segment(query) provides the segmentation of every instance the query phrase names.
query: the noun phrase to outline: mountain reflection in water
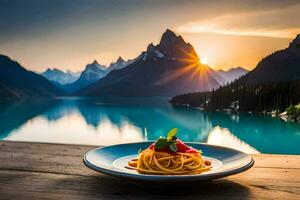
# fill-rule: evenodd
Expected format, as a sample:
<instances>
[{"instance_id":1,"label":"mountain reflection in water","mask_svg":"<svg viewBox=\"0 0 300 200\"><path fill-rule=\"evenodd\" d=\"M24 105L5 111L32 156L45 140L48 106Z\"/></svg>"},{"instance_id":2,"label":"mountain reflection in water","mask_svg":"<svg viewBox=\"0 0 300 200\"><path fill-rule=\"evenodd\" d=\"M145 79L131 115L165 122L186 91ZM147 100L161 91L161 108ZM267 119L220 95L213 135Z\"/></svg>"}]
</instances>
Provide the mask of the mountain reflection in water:
<instances>
[{"instance_id":1,"label":"mountain reflection in water","mask_svg":"<svg viewBox=\"0 0 300 200\"><path fill-rule=\"evenodd\" d=\"M290 123L274 118L268 116L252 115L248 114L230 115L218 112L204 112L192 109L171 107L166 100L148 98L136 100L132 99L111 101L105 101L97 99L62 99L43 101L35 100L16 102L0 102L0 139L6 140L63 143L98 145L109 145L118 143L133 142L148 140L154 140L160 136L166 134L169 129L177 127L180 131L178 136L184 141L205 142L237 148L250 153L270 153L299 154L300 150L297 146L300 141L300 125L296 123ZM213 129L217 126L224 127L228 129Z\"/></svg>"}]
</instances>

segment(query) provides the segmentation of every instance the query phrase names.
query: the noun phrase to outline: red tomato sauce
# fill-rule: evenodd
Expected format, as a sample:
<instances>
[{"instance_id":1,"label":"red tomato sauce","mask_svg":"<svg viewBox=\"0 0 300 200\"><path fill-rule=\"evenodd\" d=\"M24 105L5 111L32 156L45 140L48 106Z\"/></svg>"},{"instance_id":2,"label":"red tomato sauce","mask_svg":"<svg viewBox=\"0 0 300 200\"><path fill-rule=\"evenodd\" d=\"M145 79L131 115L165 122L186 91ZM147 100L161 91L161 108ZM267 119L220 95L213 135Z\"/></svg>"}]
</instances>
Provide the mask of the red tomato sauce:
<instances>
[{"instance_id":1,"label":"red tomato sauce","mask_svg":"<svg viewBox=\"0 0 300 200\"><path fill-rule=\"evenodd\" d=\"M184 153L198 153L198 150L195 149L189 146L188 146L181 141L182 140L177 139L176 142L177 142L176 146L177 148L177 152ZM165 148L165 149L156 150L156 151L163 152L174 153L170 151L169 148ZM154 147L155 143L152 143L149 147L150 150L154 150Z\"/></svg>"}]
</instances>

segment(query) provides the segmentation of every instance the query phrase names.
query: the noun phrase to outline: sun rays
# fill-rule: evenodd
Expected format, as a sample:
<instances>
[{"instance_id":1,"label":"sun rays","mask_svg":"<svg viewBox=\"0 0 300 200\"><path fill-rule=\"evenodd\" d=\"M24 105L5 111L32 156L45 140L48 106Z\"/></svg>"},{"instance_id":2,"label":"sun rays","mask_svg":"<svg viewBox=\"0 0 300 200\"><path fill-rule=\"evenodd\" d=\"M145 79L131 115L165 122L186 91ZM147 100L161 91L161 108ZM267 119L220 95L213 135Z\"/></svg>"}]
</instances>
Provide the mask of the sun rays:
<instances>
[{"instance_id":1,"label":"sun rays","mask_svg":"<svg viewBox=\"0 0 300 200\"><path fill-rule=\"evenodd\" d=\"M182 77L188 77L188 79L194 81L196 87L199 86L199 90L200 90L200 86L203 87L208 87L210 83L210 68L206 65L208 60L204 58L200 60L194 50L187 51L187 50L182 49L180 50L184 52L185 58L178 58L175 60L179 61L180 65L178 66L178 70L176 70L171 74L159 81L161 85L162 84L163 84L173 81Z\"/></svg>"}]
</instances>

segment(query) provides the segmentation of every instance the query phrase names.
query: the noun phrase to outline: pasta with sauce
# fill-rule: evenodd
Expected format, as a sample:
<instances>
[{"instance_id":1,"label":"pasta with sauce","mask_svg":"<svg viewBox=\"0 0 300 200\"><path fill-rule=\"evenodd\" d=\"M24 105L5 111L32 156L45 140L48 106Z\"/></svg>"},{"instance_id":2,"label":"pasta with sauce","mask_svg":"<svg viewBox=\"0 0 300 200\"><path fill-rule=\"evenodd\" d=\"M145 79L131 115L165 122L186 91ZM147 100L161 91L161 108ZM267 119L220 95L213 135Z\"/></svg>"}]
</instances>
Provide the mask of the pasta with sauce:
<instances>
[{"instance_id":1,"label":"pasta with sauce","mask_svg":"<svg viewBox=\"0 0 300 200\"><path fill-rule=\"evenodd\" d=\"M128 164L128 168L136 170L140 173L145 174L170 175L181 175L198 174L209 171L212 167L211 166L211 162L202 158L201 152L193 148L186 145L175 136L177 129L172 129L169 133L167 138L160 138L148 148L140 152L138 158L131 160Z\"/></svg>"}]
</instances>

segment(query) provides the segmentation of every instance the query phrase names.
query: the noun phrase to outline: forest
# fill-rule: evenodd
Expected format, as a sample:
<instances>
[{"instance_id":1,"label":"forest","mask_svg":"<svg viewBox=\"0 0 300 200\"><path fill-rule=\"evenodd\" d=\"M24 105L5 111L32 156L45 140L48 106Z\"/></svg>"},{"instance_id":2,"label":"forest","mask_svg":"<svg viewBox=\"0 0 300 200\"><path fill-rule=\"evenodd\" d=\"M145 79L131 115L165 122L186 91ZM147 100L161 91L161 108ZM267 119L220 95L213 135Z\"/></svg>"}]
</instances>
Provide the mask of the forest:
<instances>
[{"instance_id":1,"label":"forest","mask_svg":"<svg viewBox=\"0 0 300 200\"><path fill-rule=\"evenodd\" d=\"M243 79L239 79L230 84L221 87L211 92L197 93L193 93L180 95L173 97L170 102L174 105L182 105L196 107L200 107L207 110L222 110L226 109L242 111L251 111L255 112L270 111L276 111L280 112L286 110L287 107L298 104L300 101L300 81L276 82L262 83L250 85L243 82Z\"/></svg>"}]
</instances>

